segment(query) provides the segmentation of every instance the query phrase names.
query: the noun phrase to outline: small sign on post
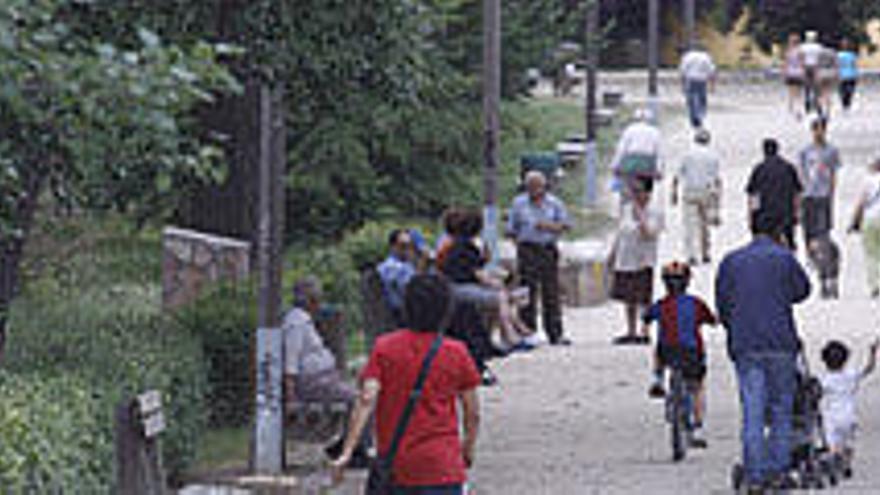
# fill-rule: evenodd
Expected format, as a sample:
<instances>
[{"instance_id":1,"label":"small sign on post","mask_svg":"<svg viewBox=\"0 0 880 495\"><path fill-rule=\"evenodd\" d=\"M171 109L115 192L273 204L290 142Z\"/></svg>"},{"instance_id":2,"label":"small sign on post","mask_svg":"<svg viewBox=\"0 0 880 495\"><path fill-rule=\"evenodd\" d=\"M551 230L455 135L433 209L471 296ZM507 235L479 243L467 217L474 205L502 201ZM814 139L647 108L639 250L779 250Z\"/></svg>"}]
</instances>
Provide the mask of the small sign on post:
<instances>
[{"instance_id":1,"label":"small sign on post","mask_svg":"<svg viewBox=\"0 0 880 495\"><path fill-rule=\"evenodd\" d=\"M162 405L161 393L156 390L151 390L137 396L132 400L125 401L117 407L115 430L117 488L119 493L134 493L148 495L162 495L166 494L164 470L162 466L159 442L159 435L167 428Z\"/></svg>"}]
</instances>

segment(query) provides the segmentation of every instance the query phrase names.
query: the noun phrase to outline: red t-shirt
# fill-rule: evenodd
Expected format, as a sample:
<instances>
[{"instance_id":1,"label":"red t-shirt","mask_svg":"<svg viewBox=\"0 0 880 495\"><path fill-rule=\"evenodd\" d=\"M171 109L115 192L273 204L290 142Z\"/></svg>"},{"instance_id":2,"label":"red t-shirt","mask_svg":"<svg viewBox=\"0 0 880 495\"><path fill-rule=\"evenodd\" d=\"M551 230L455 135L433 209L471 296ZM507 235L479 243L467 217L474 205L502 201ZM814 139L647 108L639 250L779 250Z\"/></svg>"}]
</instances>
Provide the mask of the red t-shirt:
<instances>
[{"instance_id":1,"label":"red t-shirt","mask_svg":"<svg viewBox=\"0 0 880 495\"><path fill-rule=\"evenodd\" d=\"M414 486L460 484L466 481L466 471L459 434L457 399L460 394L479 386L481 379L475 365L462 342L444 337L443 343L429 370L422 394L407 426L393 465L394 481L397 486ZM388 451L396 427L425 357L437 334L399 330L378 338L368 362L361 375L361 380L377 379L381 387L375 416L379 454L383 455Z\"/></svg>"}]
</instances>

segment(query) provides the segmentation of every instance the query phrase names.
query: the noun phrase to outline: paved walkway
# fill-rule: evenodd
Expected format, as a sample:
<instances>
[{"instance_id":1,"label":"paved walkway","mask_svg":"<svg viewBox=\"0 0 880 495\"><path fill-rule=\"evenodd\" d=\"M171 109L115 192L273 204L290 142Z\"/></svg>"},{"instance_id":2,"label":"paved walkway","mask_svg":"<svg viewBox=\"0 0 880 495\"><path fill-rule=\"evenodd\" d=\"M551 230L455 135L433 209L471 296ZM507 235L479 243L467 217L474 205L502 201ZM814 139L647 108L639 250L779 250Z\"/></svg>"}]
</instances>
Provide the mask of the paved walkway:
<instances>
[{"instance_id":1,"label":"paved walkway","mask_svg":"<svg viewBox=\"0 0 880 495\"><path fill-rule=\"evenodd\" d=\"M477 494L692 494L729 493L729 468L739 457L738 427L739 411L732 367L726 356L724 330L708 331L709 375L708 451L692 453L683 464L672 464L661 403L647 399L650 357L646 348L614 348L609 341L625 327L621 307L611 303L600 307L566 310L566 326L576 345L568 349L545 348L496 363L500 386L482 391L484 424L473 476ZM876 304L868 300L859 240L844 233L868 158L880 151L880 125L874 113L880 92L875 86L860 94L859 105L852 114L834 119L829 138L840 147L844 163L838 195L836 237L844 254L841 301L829 302L813 297L798 309L799 324L814 367L819 369L818 350L827 337L839 337L855 346L854 363L861 367L867 344L877 332ZM760 141L766 136L777 136L783 145L783 153L790 157L809 140L806 123L798 122L784 111L785 96L781 87L770 84L723 85L712 98L708 125L725 160L723 167L726 193L723 199L724 224L715 235L716 257L748 240L743 188L751 167L760 157ZM880 376L874 376L864 386L859 406L862 428L857 445L856 476L841 489L827 493L880 493L880 414ZM680 109L663 115L668 167L689 145L690 133ZM667 209L667 228L661 243L661 260L668 260L681 254L680 212L668 205L668 191L664 185L658 192ZM692 288L711 302L714 265L698 268ZM680 106L673 87L665 87L662 100Z\"/></svg>"}]
</instances>

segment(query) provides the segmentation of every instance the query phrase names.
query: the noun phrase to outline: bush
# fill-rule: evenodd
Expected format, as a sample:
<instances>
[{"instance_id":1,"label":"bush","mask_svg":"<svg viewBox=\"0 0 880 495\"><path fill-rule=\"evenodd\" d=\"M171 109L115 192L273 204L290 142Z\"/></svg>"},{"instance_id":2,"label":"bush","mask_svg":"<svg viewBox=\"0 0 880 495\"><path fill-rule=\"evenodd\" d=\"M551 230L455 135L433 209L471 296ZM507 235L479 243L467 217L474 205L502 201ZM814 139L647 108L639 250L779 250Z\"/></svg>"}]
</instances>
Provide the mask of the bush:
<instances>
[{"instance_id":1,"label":"bush","mask_svg":"<svg viewBox=\"0 0 880 495\"><path fill-rule=\"evenodd\" d=\"M65 376L88 384L95 401L94 414L88 415L87 421L97 421L99 428L97 446L91 453L95 460L87 465L96 470L95 477L105 480L112 471L113 412L119 404L148 389L156 389L162 392L169 429L161 438L165 465L172 479L181 473L193 459L198 440L205 427L205 370L200 342L169 318L162 315L156 305L143 303L156 292L134 287L117 286L109 290L83 291L78 297L54 298L50 304L25 297L16 301L11 312L10 333L5 364L10 372L41 377ZM80 424L74 422L64 426L78 431Z\"/></svg>"},{"instance_id":2,"label":"bush","mask_svg":"<svg viewBox=\"0 0 880 495\"><path fill-rule=\"evenodd\" d=\"M207 392L210 423L212 427L235 427L245 425L251 417L254 393L250 374L257 319L256 311L257 302L251 285L222 285L186 307L178 315L178 322L200 340L207 369Z\"/></svg>"},{"instance_id":3,"label":"bush","mask_svg":"<svg viewBox=\"0 0 880 495\"><path fill-rule=\"evenodd\" d=\"M17 375L0 372L0 470L0 484L6 493L60 493L64 491L75 493L106 493L111 483L107 454L112 448L100 422L100 402L93 397L91 387L76 377L60 377L48 378L39 374Z\"/></svg>"}]
</instances>

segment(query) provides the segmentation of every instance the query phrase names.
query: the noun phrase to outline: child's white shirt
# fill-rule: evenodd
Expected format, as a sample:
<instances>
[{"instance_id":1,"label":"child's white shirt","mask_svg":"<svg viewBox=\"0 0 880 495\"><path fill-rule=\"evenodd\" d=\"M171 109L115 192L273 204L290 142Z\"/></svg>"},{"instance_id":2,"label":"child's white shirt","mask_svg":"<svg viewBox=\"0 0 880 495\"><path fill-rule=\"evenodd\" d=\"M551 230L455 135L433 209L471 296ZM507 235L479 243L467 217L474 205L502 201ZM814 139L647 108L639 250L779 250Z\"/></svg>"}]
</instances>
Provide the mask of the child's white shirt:
<instances>
[{"instance_id":1,"label":"child's white shirt","mask_svg":"<svg viewBox=\"0 0 880 495\"><path fill-rule=\"evenodd\" d=\"M820 377L822 388L822 396L820 406L824 421L828 424L856 424L856 396L859 384L863 376L862 372L849 368L840 371L829 371Z\"/></svg>"}]
</instances>

